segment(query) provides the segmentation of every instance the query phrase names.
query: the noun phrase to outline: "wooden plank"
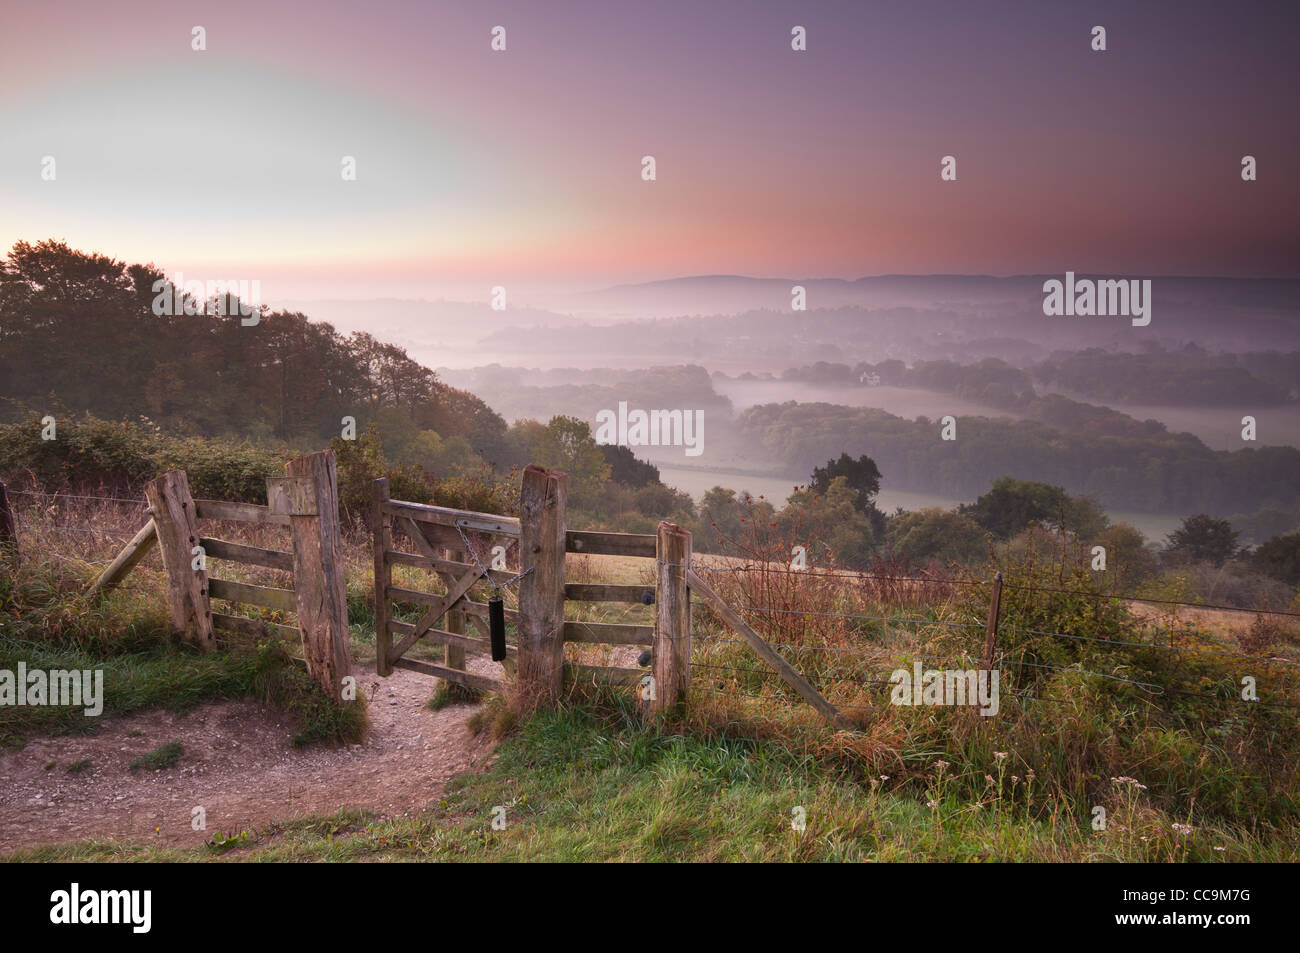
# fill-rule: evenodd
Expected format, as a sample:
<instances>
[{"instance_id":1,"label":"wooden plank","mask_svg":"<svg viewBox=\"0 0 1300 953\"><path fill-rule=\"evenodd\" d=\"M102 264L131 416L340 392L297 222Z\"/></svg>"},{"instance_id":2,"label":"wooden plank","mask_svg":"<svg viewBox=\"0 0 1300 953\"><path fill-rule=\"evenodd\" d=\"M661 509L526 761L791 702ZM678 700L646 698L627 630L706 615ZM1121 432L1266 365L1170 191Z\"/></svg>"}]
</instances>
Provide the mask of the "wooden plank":
<instances>
[{"instance_id":1,"label":"wooden plank","mask_svg":"<svg viewBox=\"0 0 1300 953\"><path fill-rule=\"evenodd\" d=\"M385 511L395 516L413 519L417 521L453 527L460 526L467 531L488 532L499 535L518 536L520 524L518 518L398 501L390 501L385 506Z\"/></svg>"},{"instance_id":2,"label":"wooden plank","mask_svg":"<svg viewBox=\"0 0 1300 953\"><path fill-rule=\"evenodd\" d=\"M385 556L393 565L406 565L441 574L450 573L458 577L468 571L480 572L477 566L469 563L437 557L430 557L397 551L388 551ZM510 571L489 570L488 576L500 584L510 582L516 575Z\"/></svg>"},{"instance_id":3,"label":"wooden plank","mask_svg":"<svg viewBox=\"0 0 1300 953\"><path fill-rule=\"evenodd\" d=\"M764 661L834 726L846 730L852 728L847 719L777 653L693 570L687 570L687 580L690 588L698 593Z\"/></svg>"},{"instance_id":4,"label":"wooden plank","mask_svg":"<svg viewBox=\"0 0 1300 953\"><path fill-rule=\"evenodd\" d=\"M319 515L318 504L314 483L310 477L289 477L271 477L267 479L268 508L271 513L289 516L299 515L310 516Z\"/></svg>"},{"instance_id":5,"label":"wooden plank","mask_svg":"<svg viewBox=\"0 0 1300 953\"><path fill-rule=\"evenodd\" d=\"M569 531L566 538L566 551L578 553L643 557L654 558L656 554L656 536L651 534L630 534L578 531Z\"/></svg>"},{"instance_id":6,"label":"wooden plank","mask_svg":"<svg viewBox=\"0 0 1300 953\"><path fill-rule=\"evenodd\" d=\"M496 692L502 691L503 685L500 681L481 675L455 669L449 669L444 666L421 660L400 657L393 660L393 667L409 670L442 678L454 682L487 691Z\"/></svg>"},{"instance_id":7,"label":"wooden plank","mask_svg":"<svg viewBox=\"0 0 1300 953\"><path fill-rule=\"evenodd\" d=\"M394 602L428 606L440 604L443 598L441 594L431 593L391 586L385 588L389 599ZM457 610L465 612L468 616L486 618L490 609L487 604L464 598L457 605ZM506 609L504 613L507 621L517 621L518 611Z\"/></svg>"},{"instance_id":8,"label":"wooden plank","mask_svg":"<svg viewBox=\"0 0 1300 953\"><path fill-rule=\"evenodd\" d=\"M291 552L260 548L207 537L200 537L199 544L204 548L205 554L209 557L290 572L293 570L293 556Z\"/></svg>"},{"instance_id":9,"label":"wooden plank","mask_svg":"<svg viewBox=\"0 0 1300 953\"><path fill-rule=\"evenodd\" d=\"M444 660L447 667L459 670L466 670L465 645L449 641L444 646ZM460 609L459 602L450 605L447 610L445 630L449 633L464 636L466 631L466 617ZM467 554L460 549L450 548L445 553L451 560L463 560ZM450 592L452 582L449 577L444 578ZM487 651L490 655L490 644Z\"/></svg>"},{"instance_id":10,"label":"wooden plank","mask_svg":"<svg viewBox=\"0 0 1300 953\"><path fill-rule=\"evenodd\" d=\"M467 598L462 600L458 607L472 618L486 619L489 611L488 604L473 601ZM518 622L518 612L505 607L503 614L507 622Z\"/></svg>"},{"instance_id":11,"label":"wooden plank","mask_svg":"<svg viewBox=\"0 0 1300 953\"><path fill-rule=\"evenodd\" d=\"M151 518L145 525L120 552L89 588L88 594L108 591L116 587L129 573L151 550L157 543L156 526Z\"/></svg>"},{"instance_id":12,"label":"wooden plank","mask_svg":"<svg viewBox=\"0 0 1300 953\"><path fill-rule=\"evenodd\" d=\"M566 621L564 625L564 642L650 646L654 643L655 630L653 626L609 623Z\"/></svg>"},{"instance_id":13,"label":"wooden plank","mask_svg":"<svg viewBox=\"0 0 1300 953\"><path fill-rule=\"evenodd\" d=\"M421 633L420 640L427 640L437 644L452 646L490 656L491 647L489 639L434 628L430 628ZM413 624L391 619L388 623L388 629L391 634L405 636L411 634L415 628ZM507 644L507 655L517 654L517 647Z\"/></svg>"},{"instance_id":14,"label":"wooden plank","mask_svg":"<svg viewBox=\"0 0 1300 953\"><path fill-rule=\"evenodd\" d=\"M527 573L519 580L518 599L519 612L518 641L520 652L517 673L518 699L524 707L553 704L563 691L563 652L567 479L566 474L530 464L523 472L521 492L520 570Z\"/></svg>"},{"instance_id":15,"label":"wooden plank","mask_svg":"<svg viewBox=\"0 0 1300 953\"><path fill-rule=\"evenodd\" d=\"M409 518L395 518L390 514L386 514L393 523L394 532L411 539L422 554L441 558L443 550L449 546L460 543L460 538L454 527L430 523L421 523Z\"/></svg>"},{"instance_id":16,"label":"wooden plank","mask_svg":"<svg viewBox=\"0 0 1300 953\"><path fill-rule=\"evenodd\" d=\"M272 513L268 507L253 504L224 501L194 500L195 508L199 518L252 523L256 524L289 526L289 516Z\"/></svg>"},{"instance_id":17,"label":"wooden plank","mask_svg":"<svg viewBox=\"0 0 1300 953\"><path fill-rule=\"evenodd\" d=\"M212 617L215 629L256 638L267 636L286 641L296 642L301 638L297 628L267 621L218 613L213 613Z\"/></svg>"},{"instance_id":18,"label":"wooden plank","mask_svg":"<svg viewBox=\"0 0 1300 953\"><path fill-rule=\"evenodd\" d=\"M584 664L564 663L564 673L575 679L590 680L599 683L606 683L620 685L639 685L641 681L648 673L640 669L588 665Z\"/></svg>"},{"instance_id":19,"label":"wooden plank","mask_svg":"<svg viewBox=\"0 0 1300 953\"><path fill-rule=\"evenodd\" d=\"M371 530L373 535L374 603L376 642L376 669L379 676L391 675L391 635L388 624L391 619L388 590L392 582L392 562L387 556L392 547L392 519L384 510L384 505L389 499L390 488L387 478L381 478L374 481L372 489L371 512Z\"/></svg>"},{"instance_id":20,"label":"wooden plank","mask_svg":"<svg viewBox=\"0 0 1300 953\"><path fill-rule=\"evenodd\" d=\"M167 580L169 615L172 626L204 651L215 648L215 636L212 624L206 570L194 568L193 548L198 545L197 508L191 496L185 471L170 471L145 485L145 497L149 504Z\"/></svg>"},{"instance_id":21,"label":"wooden plank","mask_svg":"<svg viewBox=\"0 0 1300 953\"><path fill-rule=\"evenodd\" d=\"M571 601L612 602L650 605L654 603L655 590L653 586L565 584L565 599Z\"/></svg>"},{"instance_id":22,"label":"wooden plank","mask_svg":"<svg viewBox=\"0 0 1300 953\"><path fill-rule=\"evenodd\" d=\"M663 521L658 525L656 570L659 601L657 605L652 656L653 690L646 702L649 712L656 714L665 711L682 697L689 687L691 654L691 605L686 573L692 554L692 535L671 522Z\"/></svg>"},{"instance_id":23,"label":"wooden plank","mask_svg":"<svg viewBox=\"0 0 1300 953\"><path fill-rule=\"evenodd\" d=\"M286 476L308 480L313 484L318 513L314 515L291 515L289 519L293 538L294 578L298 624L309 672L326 693L336 701L344 700L342 680L351 673L352 664L346 599L341 529L339 521L336 460L333 451L327 450L289 461L285 468Z\"/></svg>"},{"instance_id":24,"label":"wooden plank","mask_svg":"<svg viewBox=\"0 0 1300 953\"><path fill-rule=\"evenodd\" d=\"M261 606L288 612L295 612L297 607L295 590L261 586L245 583L214 578L209 578L208 583L208 592L211 598Z\"/></svg>"}]
</instances>

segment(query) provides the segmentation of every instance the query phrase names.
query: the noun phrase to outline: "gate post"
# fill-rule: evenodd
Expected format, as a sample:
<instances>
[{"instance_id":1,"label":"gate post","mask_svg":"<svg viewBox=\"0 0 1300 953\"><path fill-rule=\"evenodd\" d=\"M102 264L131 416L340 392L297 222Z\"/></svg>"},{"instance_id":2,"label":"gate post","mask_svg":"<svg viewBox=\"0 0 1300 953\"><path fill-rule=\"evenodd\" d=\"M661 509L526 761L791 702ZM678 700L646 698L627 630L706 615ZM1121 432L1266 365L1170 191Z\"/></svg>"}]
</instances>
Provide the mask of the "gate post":
<instances>
[{"instance_id":1,"label":"gate post","mask_svg":"<svg viewBox=\"0 0 1300 953\"><path fill-rule=\"evenodd\" d=\"M342 679L350 674L351 660L338 506L336 462L333 451L325 450L286 463L285 472L294 484L286 500L293 540L294 587L299 626L308 670L315 680L335 702L342 702Z\"/></svg>"},{"instance_id":2,"label":"gate post","mask_svg":"<svg viewBox=\"0 0 1300 953\"><path fill-rule=\"evenodd\" d=\"M392 550L392 518L384 509L390 498L389 482L386 477L374 480L372 495L372 515L371 522L373 537L374 567L374 605L376 644L376 669L379 676L387 676L392 674L391 655L392 637L388 627L390 616L387 589L392 585L392 567L387 557L388 552Z\"/></svg>"},{"instance_id":3,"label":"gate post","mask_svg":"<svg viewBox=\"0 0 1300 953\"><path fill-rule=\"evenodd\" d=\"M530 464L523 472L520 517L520 571L527 574L521 577L519 586L518 651L517 682L520 702L527 708L556 701L562 689L564 650L563 644L567 482L566 474Z\"/></svg>"},{"instance_id":4,"label":"gate post","mask_svg":"<svg viewBox=\"0 0 1300 953\"><path fill-rule=\"evenodd\" d=\"M216 643L209 598L206 570L194 568L194 547L200 546L196 512L185 471L169 471L147 484L144 490L150 509L166 576L170 620L173 627L205 651L215 648Z\"/></svg>"},{"instance_id":5,"label":"gate post","mask_svg":"<svg viewBox=\"0 0 1300 953\"><path fill-rule=\"evenodd\" d=\"M692 550L692 534L671 522L661 521L658 526L656 545L656 564L655 629L652 655L653 695L648 701L648 711L653 714L664 712L685 695L689 687L691 656L691 608L687 577Z\"/></svg>"}]
</instances>

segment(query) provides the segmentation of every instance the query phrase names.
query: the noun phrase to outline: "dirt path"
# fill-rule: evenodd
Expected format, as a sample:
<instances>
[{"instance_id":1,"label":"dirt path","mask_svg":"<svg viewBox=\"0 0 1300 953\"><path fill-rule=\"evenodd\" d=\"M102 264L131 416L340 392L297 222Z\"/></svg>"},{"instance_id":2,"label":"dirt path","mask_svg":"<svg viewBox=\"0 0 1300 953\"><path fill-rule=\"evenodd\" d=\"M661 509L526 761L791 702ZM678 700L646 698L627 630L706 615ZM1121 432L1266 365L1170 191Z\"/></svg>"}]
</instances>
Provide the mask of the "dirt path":
<instances>
[{"instance_id":1,"label":"dirt path","mask_svg":"<svg viewBox=\"0 0 1300 953\"><path fill-rule=\"evenodd\" d=\"M386 679L358 668L353 671L369 702L370 730L363 744L342 748L293 748L291 727L285 719L251 701L205 704L184 715L154 710L105 721L94 735L33 738L23 750L0 753L0 854L24 847L95 837L123 837L172 846L198 846L217 832L229 834L304 815L332 813L342 808L371 809L388 816L415 812L437 800L450 777L486 766L493 749L486 733L472 737L465 724L478 706L452 705L435 712L426 707L436 681L425 675L399 670ZM174 739L183 743L184 753L175 767L163 771L129 770L130 762ZM205 808L207 831L191 829L193 808ZM75 774L68 767L88 759L90 766Z\"/></svg>"}]
</instances>

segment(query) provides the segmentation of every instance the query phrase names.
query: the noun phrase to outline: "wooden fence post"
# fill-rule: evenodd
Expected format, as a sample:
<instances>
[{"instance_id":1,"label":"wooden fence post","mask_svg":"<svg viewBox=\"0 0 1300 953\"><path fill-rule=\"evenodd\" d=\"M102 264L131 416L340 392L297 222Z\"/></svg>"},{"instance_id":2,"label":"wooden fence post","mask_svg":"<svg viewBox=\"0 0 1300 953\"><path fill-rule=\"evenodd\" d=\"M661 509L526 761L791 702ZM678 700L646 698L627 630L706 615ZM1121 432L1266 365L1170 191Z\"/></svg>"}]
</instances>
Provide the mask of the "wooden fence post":
<instances>
[{"instance_id":1,"label":"wooden fence post","mask_svg":"<svg viewBox=\"0 0 1300 953\"><path fill-rule=\"evenodd\" d=\"M372 527L374 552L375 612L376 649L377 653L376 667L378 676L387 676L392 674L391 654L392 638L388 626L390 618L390 608L387 592L392 583L392 568L386 553L392 550L392 516L384 511L384 506L390 499L389 481L385 478L374 480L372 500Z\"/></svg>"},{"instance_id":2,"label":"wooden fence post","mask_svg":"<svg viewBox=\"0 0 1300 953\"><path fill-rule=\"evenodd\" d=\"M562 691L564 650L563 646L567 484L565 474L530 464L523 472L520 517L520 571L526 573L519 583L518 654L517 683L522 704L529 707L554 701Z\"/></svg>"},{"instance_id":3,"label":"wooden fence post","mask_svg":"<svg viewBox=\"0 0 1300 953\"><path fill-rule=\"evenodd\" d=\"M466 651L464 647L447 643L444 647L444 660L447 668L466 671ZM463 636L466 631L466 615L460 608L449 609L446 615L446 631ZM447 556L450 560L462 562L472 562L472 555L455 548L446 548Z\"/></svg>"},{"instance_id":4,"label":"wooden fence post","mask_svg":"<svg viewBox=\"0 0 1300 953\"><path fill-rule=\"evenodd\" d=\"M686 575L692 552L692 535L671 522L661 521L658 526L656 549L657 584L655 602L655 630L652 656L653 696L647 701L650 713L660 713L667 710L688 691L690 676L691 650L691 604Z\"/></svg>"},{"instance_id":5,"label":"wooden fence post","mask_svg":"<svg viewBox=\"0 0 1300 953\"><path fill-rule=\"evenodd\" d=\"M171 471L146 484L145 491L157 537L167 582L170 623L189 640L205 650L215 649L216 643L210 606L206 570L194 568L193 548L199 545L196 510L184 471Z\"/></svg>"},{"instance_id":6,"label":"wooden fence post","mask_svg":"<svg viewBox=\"0 0 1300 953\"><path fill-rule=\"evenodd\" d=\"M0 545L9 545L16 546L17 542L15 523L8 501L5 482L0 481Z\"/></svg>"},{"instance_id":7,"label":"wooden fence post","mask_svg":"<svg viewBox=\"0 0 1300 953\"><path fill-rule=\"evenodd\" d=\"M327 450L301 457L286 464L286 475L297 480L297 491L289 496L289 517L293 540L294 587L299 626L309 673L335 702L342 701L342 679L350 674L351 659L338 507L336 463L333 451Z\"/></svg>"},{"instance_id":8,"label":"wooden fence post","mask_svg":"<svg viewBox=\"0 0 1300 953\"><path fill-rule=\"evenodd\" d=\"M986 638L983 659L983 669L987 671L992 670L994 657L1000 610L1000 602L1003 580L1003 573L999 570L995 575L992 585L991 599L986 627Z\"/></svg>"}]
</instances>

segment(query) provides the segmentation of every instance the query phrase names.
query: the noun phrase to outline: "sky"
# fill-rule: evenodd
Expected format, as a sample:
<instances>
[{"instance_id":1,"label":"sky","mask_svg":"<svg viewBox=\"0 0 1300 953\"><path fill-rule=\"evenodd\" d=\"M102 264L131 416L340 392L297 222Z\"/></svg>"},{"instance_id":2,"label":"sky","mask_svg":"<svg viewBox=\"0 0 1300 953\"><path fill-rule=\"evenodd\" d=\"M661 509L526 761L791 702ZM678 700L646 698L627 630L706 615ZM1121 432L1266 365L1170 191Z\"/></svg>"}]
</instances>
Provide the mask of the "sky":
<instances>
[{"instance_id":1,"label":"sky","mask_svg":"<svg viewBox=\"0 0 1300 953\"><path fill-rule=\"evenodd\" d=\"M264 298L488 297L494 284L527 291L577 290L702 273L807 278L901 273L1300 276L1300 71L1294 51L1300 3L907 2L542 2L96 2L8 5L0 38L0 246L49 238L196 278L260 280ZM1258 181L1241 181L1241 156L1257 157ZM940 181L940 160L955 156L957 181ZM807 51L791 50L793 26L807 28ZM1107 28L1107 51L1091 50L1093 26ZM505 27L506 51L491 50L493 26ZM641 179L644 155L655 156L657 180ZM356 157L356 181L340 175L344 155ZM192 50L192 27L204 27L206 50ZM55 157L55 180L42 178L44 156Z\"/></svg>"}]
</instances>

